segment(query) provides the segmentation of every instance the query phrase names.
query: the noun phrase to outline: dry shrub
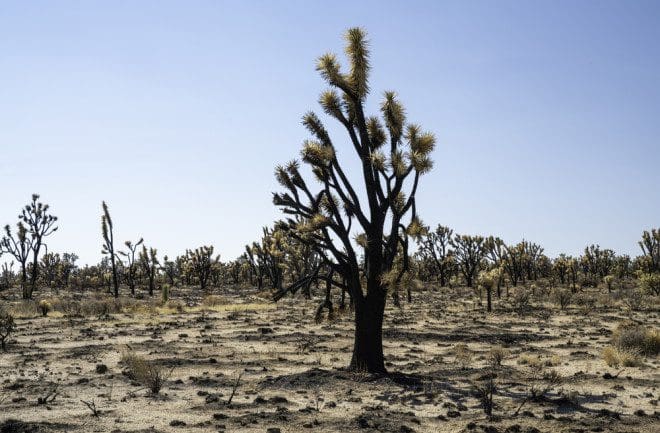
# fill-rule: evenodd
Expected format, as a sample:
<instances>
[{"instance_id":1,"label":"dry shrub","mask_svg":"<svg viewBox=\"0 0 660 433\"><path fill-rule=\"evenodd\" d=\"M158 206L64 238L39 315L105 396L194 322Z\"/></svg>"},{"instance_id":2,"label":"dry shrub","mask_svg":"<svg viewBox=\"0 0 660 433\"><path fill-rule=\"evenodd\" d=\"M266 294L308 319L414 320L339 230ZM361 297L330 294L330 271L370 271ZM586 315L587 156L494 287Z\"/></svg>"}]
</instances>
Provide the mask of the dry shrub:
<instances>
[{"instance_id":1,"label":"dry shrub","mask_svg":"<svg viewBox=\"0 0 660 433\"><path fill-rule=\"evenodd\" d=\"M184 313L185 311L186 305L183 301L179 300L169 300L166 305L168 309L169 308L174 310L178 313Z\"/></svg>"},{"instance_id":2,"label":"dry shrub","mask_svg":"<svg viewBox=\"0 0 660 433\"><path fill-rule=\"evenodd\" d=\"M561 310L564 310L571 302L573 295L571 291L566 289L561 289L557 288L552 291L551 297L553 301L559 306Z\"/></svg>"},{"instance_id":3,"label":"dry shrub","mask_svg":"<svg viewBox=\"0 0 660 433\"><path fill-rule=\"evenodd\" d=\"M579 307L582 314L586 316L593 312L596 307L596 301L595 297L591 294L586 292L578 294L573 297L574 303Z\"/></svg>"},{"instance_id":4,"label":"dry shrub","mask_svg":"<svg viewBox=\"0 0 660 433\"><path fill-rule=\"evenodd\" d=\"M622 350L612 346L608 346L603 349L602 355L605 362L608 366L615 368L620 366L627 367L634 367L642 365L641 358L638 353L632 350Z\"/></svg>"},{"instance_id":5,"label":"dry shrub","mask_svg":"<svg viewBox=\"0 0 660 433\"><path fill-rule=\"evenodd\" d=\"M637 311L641 310L644 303L646 299L646 297L643 292L639 290L632 289L627 291L627 292L623 298L623 302L628 309L632 311Z\"/></svg>"},{"instance_id":6,"label":"dry shrub","mask_svg":"<svg viewBox=\"0 0 660 433\"><path fill-rule=\"evenodd\" d=\"M516 313L520 315L524 315L529 314L532 308L530 300L531 296L531 292L524 289L516 290L512 300L513 308Z\"/></svg>"},{"instance_id":7,"label":"dry shrub","mask_svg":"<svg viewBox=\"0 0 660 433\"><path fill-rule=\"evenodd\" d=\"M509 350L502 347L494 347L489 351L488 358L489 362L493 367L497 367L501 366L502 361L508 357L510 353Z\"/></svg>"},{"instance_id":8,"label":"dry shrub","mask_svg":"<svg viewBox=\"0 0 660 433\"><path fill-rule=\"evenodd\" d=\"M556 355L554 355L550 358L543 358L538 355L523 354L518 358L517 363L520 365L525 365L529 366L533 370L543 370L544 367L550 367L558 365L561 363L561 359Z\"/></svg>"},{"instance_id":9,"label":"dry shrub","mask_svg":"<svg viewBox=\"0 0 660 433\"><path fill-rule=\"evenodd\" d=\"M624 350L634 351L646 356L657 356L660 352L660 330L648 328L646 326L632 322L624 322L619 324L613 332L612 341L612 345L619 350Z\"/></svg>"},{"instance_id":10,"label":"dry shrub","mask_svg":"<svg viewBox=\"0 0 660 433\"><path fill-rule=\"evenodd\" d=\"M207 307L213 307L226 304L228 303L226 299L224 297L217 295L207 295L203 297L202 301L202 305L203 305Z\"/></svg>"},{"instance_id":11,"label":"dry shrub","mask_svg":"<svg viewBox=\"0 0 660 433\"><path fill-rule=\"evenodd\" d=\"M125 373L128 378L135 381L148 388L152 394L158 394L162 388L168 376L164 371L163 367L132 352L124 352L121 357L121 361L126 367Z\"/></svg>"},{"instance_id":12,"label":"dry shrub","mask_svg":"<svg viewBox=\"0 0 660 433\"><path fill-rule=\"evenodd\" d=\"M459 343L453 347L453 351L455 358L456 362L460 365L462 369L468 368L472 361L473 353L469 349L467 345L463 343Z\"/></svg>"}]
</instances>

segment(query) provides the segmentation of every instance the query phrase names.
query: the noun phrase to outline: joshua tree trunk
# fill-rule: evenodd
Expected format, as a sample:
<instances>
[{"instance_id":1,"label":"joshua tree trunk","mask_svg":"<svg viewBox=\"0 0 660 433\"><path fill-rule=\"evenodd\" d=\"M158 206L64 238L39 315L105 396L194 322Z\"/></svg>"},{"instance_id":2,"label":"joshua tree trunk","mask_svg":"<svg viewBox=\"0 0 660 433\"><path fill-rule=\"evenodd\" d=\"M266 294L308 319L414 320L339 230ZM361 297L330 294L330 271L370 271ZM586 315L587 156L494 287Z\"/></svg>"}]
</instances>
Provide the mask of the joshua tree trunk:
<instances>
[{"instance_id":1,"label":"joshua tree trunk","mask_svg":"<svg viewBox=\"0 0 660 433\"><path fill-rule=\"evenodd\" d=\"M355 328L354 347L349 369L356 371L366 371L372 373L386 373L384 362L382 339L382 326L386 301L385 290L371 292L364 299L355 301ZM370 294L375 292L381 292L377 294Z\"/></svg>"}]
</instances>

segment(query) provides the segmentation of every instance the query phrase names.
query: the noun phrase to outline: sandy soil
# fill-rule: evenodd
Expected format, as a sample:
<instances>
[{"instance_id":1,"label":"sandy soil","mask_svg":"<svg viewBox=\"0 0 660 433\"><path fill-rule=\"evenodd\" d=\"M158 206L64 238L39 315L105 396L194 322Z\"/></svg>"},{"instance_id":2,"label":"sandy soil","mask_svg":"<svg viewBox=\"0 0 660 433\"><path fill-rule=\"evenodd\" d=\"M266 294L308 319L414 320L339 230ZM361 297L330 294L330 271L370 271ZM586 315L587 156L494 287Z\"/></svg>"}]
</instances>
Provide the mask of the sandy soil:
<instances>
[{"instance_id":1,"label":"sandy soil","mask_svg":"<svg viewBox=\"0 0 660 433\"><path fill-rule=\"evenodd\" d=\"M430 291L416 294L412 304L388 308L384 333L389 377L373 377L345 372L352 346L352 326L350 313L339 314L334 321L317 324L313 319L316 302L290 298L273 305L264 299L224 293L227 304L176 314L116 314L105 317L64 317L56 312L49 317L17 318L18 327L8 352L0 354L0 432L271 432L414 432L655 432L660 431L658 359L645 359L645 365L617 370L607 367L600 355L617 323L631 316L619 308L600 308L586 315L574 308L562 313L554 306L523 316L501 310L489 315L475 311L473 301L450 300L446 295ZM127 351L137 353L163 367L169 377L158 396L126 377L120 354ZM493 418L485 416L476 390L494 376ZM492 367L488 354L493 347L504 347L508 353L500 367ZM632 313L632 318L658 327L659 311ZM544 366L536 369L528 362L537 355ZM100 416L94 416L83 400L95 404ZM548 390L542 397L530 399L532 390ZM240 379L231 403L227 403L239 375Z\"/></svg>"}]
</instances>

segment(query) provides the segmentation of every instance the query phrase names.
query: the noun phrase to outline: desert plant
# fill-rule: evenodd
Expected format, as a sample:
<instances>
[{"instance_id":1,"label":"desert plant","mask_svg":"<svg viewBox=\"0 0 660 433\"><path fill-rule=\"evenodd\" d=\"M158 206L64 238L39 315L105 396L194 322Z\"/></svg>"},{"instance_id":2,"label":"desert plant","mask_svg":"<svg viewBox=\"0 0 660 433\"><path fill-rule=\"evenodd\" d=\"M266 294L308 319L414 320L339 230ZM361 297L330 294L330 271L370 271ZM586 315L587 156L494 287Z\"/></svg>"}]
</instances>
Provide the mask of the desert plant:
<instances>
[{"instance_id":1,"label":"desert plant","mask_svg":"<svg viewBox=\"0 0 660 433\"><path fill-rule=\"evenodd\" d=\"M479 289L483 288L487 294L487 311L490 312L492 311L492 294L500 278L502 273L500 268L495 268L488 271L482 271L479 275L477 282Z\"/></svg>"},{"instance_id":2,"label":"desert plant","mask_svg":"<svg viewBox=\"0 0 660 433\"><path fill-rule=\"evenodd\" d=\"M147 278L148 284L148 288L149 296L153 296L155 285L155 281L156 275L158 268L159 262L157 256L157 250L154 248L150 248L147 250L146 246L143 245L142 250L140 253L138 262L141 268L142 272Z\"/></svg>"},{"instance_id":3,"label":"desert plant","mask_svg":"<svg viewBox=\"0 0 660 433\"><path fill-rule=\"evenodd\" d=\"M655 272L653 273L642 273L639 277L639 283L640 287L645 293L656 296L660 295L660 272Z\"/></svg>"},{"instance_id":4,"label":"desert plant","mask_svg":"<svg viewBox=\"0 0 660 433\"><path fill-rule=\"evenodd\" d=\"M494 380L495 373L487 374L487 378L482 382L474 386L476 395L480 402L485 414L490 418L492 417L494 405L493 401L493 397L497 390Z\"/></svg>"},{"instance_id":5,"label":"desert plant","mask_svg":"<svg viewBox=\"0 0 660 433\"><path fill-rule=\"evenodd\" d=\"M0 348L5 352L8 339L10 335L15 329L15 325L14 321L13 316L5 311L0 309Z\"/></svg>"},{"instance_id":6,"label":"desert plant","mask_svg":"<svg viewBox=\"0 0 660 433\"><path fill-rule=\"evenodd\" d=\"M623 322L616 327L613 333L611 342L614 347L623 350L632 350L646 356L657 356L660 352L660 331L632 322Z\"/></svg>"},{"instance_id":7,"label":"desert plant","mask_svg":"<svg viewBox=\"0 0 660 433\"><path fill-rule=\"evenodd\" d=\"M454 273L456 266L453 251L450 247L450 243L453 235L453 230L439 224L434 231L430 231L427 235L422 237L419 248L420 256L429 263L432 275L438 277L441 288L446 286Z\"/></svg>"},{"instance_id":8,"label":"desert plant","mask_svg":"<svg viewBox=\"0 0 660 433\"><path fill-rule=\"evenodd\" d=\"M570 290L557 288L551 292L551 297L554 302L559 306L561 310L564 310L571 302L573 294Z\"/></svg>"},{"instance_id":9,"label":"desert plant","mask_svg":"<svg viewBox=\"0 0 660 433\"><path fill-rule=\"evenodd\" d=\"M485 256L486 250L484 243L485 241L484 237L480 236L456 235L451 239L451 244L454 248L457 263L460 270L465 279L467 287L472 287L475 279L480 268L481 263Z\"/></svg>"},{"instance_id":10,"label":"desert plant","mask_svg":"<svg viewBox=\"0 0 660 433\"><path fill-rule=\"evenodd\" d=\"M20 220L17 224L17 230L14 236L9 225L4 226L5 234L0 240L0 253L6 253L11 255L19 262L21 269L21 286L23 299L30 299L30 293L27 284L27 262L33 247L34 239L28 236L28 231L25 225Z\"/></svg>"},{"instance_id":11,"label":"desert plant","mask_svg":"<svg viewBox=\"0 0 660 433\"><path fill-rule=\"evenodd\" d=\"M170 288L169 284L163 284L161 287L161 301L164 305L168 302L170 294Z\"/></svg>"},{"instance_id":12,"label":"desert plant","mask_svg":"<svg viewBox=\"0 0 660 433\"><path fill-rule=\"evenodd\" d=\"M467 345L463 343L460 343L453 346L453 352L455 357L455 361L459 364L462 369L467 369L470 365L473 358L473 354L470 350Z\"/></svg>"},{"instance_id":13,"label":"desert plant","mask_svg":"<svg viewBox=\"0 0 660 433\"><path fill-rule=\"evenodd\" d=\"M512 302L514 311L519 315L525 315L530 313L532 309L531 302L530 303L531 292L525 289L521 289L517 289L513 297Z\"/></svg>"},{"instance_id":14,"label":"desert plant","mask_svg":"<svg viewBox=\"0 0 660 433\"><path fill-rule=\"evenodd\" d=\"M494 369L501 366L503 360L509 356L510 351L505 348L501 347L494 347L489 350L488 357L489 362Z\"/></svg>"},{"instance_id":15,"label":"desert plant","mask_svg":"<svg viewBox=\"0 0 660 433\"><path fill-rule=\"evenodd\" d=\"M650 231L644 231L642 235L642 240L638 242L639 245L642 250L645 259L644 262L645 272L650 273L660 273L660 229L653 229Z\"/></svg>"},{"instance_id":16,"label":"desert plant","mask_svg":"<svg viewBox=\"0 0 660 433\"><path fill-rule=\"evenodd\" d=\"M302 152L303 160L309 166L322 187L315 193L301 175L297 161L276 168L276 178L286 192L274 194L273 202L286 213L297 217L288 219L285 224L291 235L320 253L324 262L340 276L335 287L347 289L355 305L355 335L350 370L385 373L382 339L382 325L389 286L383 280L396 283L409 269L408 252L409 236L418 236L424 227L417 217L415 199L420 176L432 169L432 162L429 156L435 145L435 138L432 134L423 132L419 126L406 123L405 111L394 92L386 92L381 108L384 125L378 118L365 116L365 101L368 94L369 52L365 31L354 27L346 33L346 52L350 62L350 71L343 73L335 55L327 53L318 60L317 69L333 89L322 93L320 102L325 112L338 121L345 128L360 163L361 197L356 191L357 184L349 181L327 130L317 115L309 111L303 118L303 123L315 138L305 142ZM404 193L406 179L411 179L412 187L408 194ZM402 255L402 266L394 270L395 259ZM356 249L356 244L364 251L363 261ZM412 215L409 224L404 222L405 215ZM357 238L353 238L354 229L358 229ZM356 219L359 227L352 225Z\"/></svg>"},{"instance_id":17,"label":"desert plant","mask_svg":"<svg viewBox=\"0 0 660 433\"><path fill-rule=\"evenodd\" d=\"M40 196L33 193L31 202L23 208L19 217L24 224L32 239L31 249L32 251L32 271L30 277L30 286L26 294L25 298L31 298L36 286L39 268L39 255L41 248L44 244L44 238L49 236L59 229L55 224L58 218L49 213L49 205L38 201Z\"/></svg>"},{"instance_id":18,"label":"desert plant","mask_svg":"<svg viewBox=\"0 0 660 433\"><path fill-rule=\"evenodd\" d=\"M137 273L138 267L136 259L136 252L138 247L143 244L143 239L141 238L135 243L130 241L126 241L124 243L128 250L126 251L119 251L118 253L126 258L126 262L124 276L126 283L128 283L131 295L135 296L135 290L137 277Z\"/></svg>"},{"instance_id":19,"label":"desert plant","mask_svg":"<svg viewBox=\"0 0 660 433\"><path fill-rule=\"evenodd\" d=\"M112 282L114 290L114 297L119 298L119 285L117 273L117 268L115 260L116 256L114 248L113 223L105 200L102 204L103 213L102 218L102 233L104 242L102 248L102 254L109 255L112 269Z\"/></svg>"},{"instance_id":20,"label":"desert plant","mask_svg":"<svg viewBox=\"0 0 660 433\"><path fill-rule=\"evenodd\" d=\"M186 263L191 273L197 277L201 290L204 291L206 287L213 268L220 261L220 256L213 257L213 253L214 249L213 246L203 246L193 250L186 250Z\"/></svg>"},{"instance_id":21,"label":"desert plant","mask_svg":"<svg viewBox=\"0 0 660 433\"><path fill-rule=\"evenodd\" d=\"M603 349L602 354L603 359L607 365L614 368L623 367L637 367L643 364L638 352L634 350L619 349L619 348L612 346L608 346Z\"/></svg>"},{"instance_id":22,"label":"desert plant","mask_svg":"<svg viewBox=\"0 0 660 433\"><path fill-rule=\"evenodd\" d=\"M152 394L158 394L171 373L166 372L163 367L132 352L124 352L121 357L121 362L125 365L126 369L125 373L128 378L137 382L149 389Z\"/></svg>"}]
</instances>

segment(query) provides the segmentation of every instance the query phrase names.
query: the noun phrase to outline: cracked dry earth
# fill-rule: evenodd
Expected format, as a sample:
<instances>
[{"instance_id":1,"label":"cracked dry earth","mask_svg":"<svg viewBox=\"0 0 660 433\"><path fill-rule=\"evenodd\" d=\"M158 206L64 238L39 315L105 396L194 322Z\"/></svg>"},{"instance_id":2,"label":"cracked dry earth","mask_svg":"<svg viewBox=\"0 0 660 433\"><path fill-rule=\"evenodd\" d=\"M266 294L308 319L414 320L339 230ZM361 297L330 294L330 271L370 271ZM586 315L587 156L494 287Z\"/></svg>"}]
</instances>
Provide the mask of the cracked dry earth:
<instances>
[{"instance_id":1,"label":"cracked dry earth","mask_svg":"<svg viewBox=\"0 0 660 433\"><path fill-rule=\"evenodd\" d=\"M288 298L275 305L253 296L248 305L244 295L225 293L228 304L201 311L173 314L116 314L102 318L36 317L17 319L17 330L8 352L0 354L0 432L350 432L582 432L659 432L660 424L658 409L658 359L645 359L644 366L617 370L607 367L600 355L617 323L631 316L617 308L599 309L585 316L575 309L560 313L554 306L550 318L533 313L522 317L503 310L487 315L473 310L473 304L430 291L416 294L412 304L388 308L383 335L390 377L374 377L350 373L341 369L349 363L352 340L351 315L342 313L333 322L314 323L315 302ZM145 388L125 377L121 354L129 349L164 367L169 376L159 395L153 396ZM490 420L484 413L475 389L494 375L495 387L493 416ZM509 352L498 368L489 367L488 350L499 345ZM633 318L655 327L659 323L657 311L633 313ZM551 364L541 372L520 361L531 354ZM544 396L530 400L531 389L547 388ZM550 384L541 376L551 369L559 379ZM82 400L94 404L100 416L95 417ZM239 374L240 380L231 404L227 404ZM467 345L459 354L456 346Z\"/></svg>"}]
</instances>

